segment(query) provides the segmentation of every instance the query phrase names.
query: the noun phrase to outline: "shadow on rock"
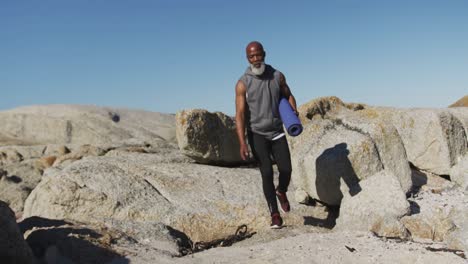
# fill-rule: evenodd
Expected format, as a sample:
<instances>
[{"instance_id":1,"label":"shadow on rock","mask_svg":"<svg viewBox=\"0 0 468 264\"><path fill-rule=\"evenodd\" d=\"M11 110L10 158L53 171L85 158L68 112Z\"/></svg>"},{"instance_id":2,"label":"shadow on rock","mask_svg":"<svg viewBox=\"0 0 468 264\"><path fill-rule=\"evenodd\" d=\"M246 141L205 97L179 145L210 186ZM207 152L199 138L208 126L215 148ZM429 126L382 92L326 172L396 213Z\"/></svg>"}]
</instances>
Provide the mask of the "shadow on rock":
<instances>
[{"instance_id":1,"label":"shadow on rock","mask_svg":"<svg viewBox=\"0 0 468 264\"><path fill-rule=\"evenodd\" d=\"M23 234L28 230L30 230L35 227L38 228L56 227L71 224L71 223L61 220L49 219L36 216L33 216L23 220L22 222L18 223L20 229Z\"/></svg>"},{"instance_id":2,"label":"shadow on rock","mask_svg":"<svg viewBox=\"0 0 468 264\"><path fill-rule=\"evenodd\" d=\"M112 261L123 264L129 263L128 259L114 251L111 247L115 240L121 238L106 232L106 230L97 231L60 220L55 220L36 217L32 217L24 220L20 225L24 231L33 230L27 236L26 241L29 245L37 258L47 263L106 263Z\"/></svg>"},{"instance_id":3,"label":"shadow on rock","mask_svg":"<svg viewBox=\"0 0 468 264\"><path fill-rule=\"evenodd\" d=\"M316 183L317 193L319 200L332 204L339 204L343 196L340 187L341 183L340 179L343 179L349 190L349 195L354 196L362 190L359 184L359 180L348 157L349 153L346 143L340 143L331 148L326 149L316 160Z\"/></svg>"},{"instance_id":4,"label":"shadow on rock","mask_svg":"<svg viewBox=\"0 0 468 264\"><path fill-rule=\"evenodd\" d=\"M327 206L327 209L328 213L326 218L324 219L318 218L311 216L304 216L304 225L308 225L330 229L332 229L336 224L336 219L338 218L339 214L339 207L337 206Z\"/></svg>"}]
</instances>

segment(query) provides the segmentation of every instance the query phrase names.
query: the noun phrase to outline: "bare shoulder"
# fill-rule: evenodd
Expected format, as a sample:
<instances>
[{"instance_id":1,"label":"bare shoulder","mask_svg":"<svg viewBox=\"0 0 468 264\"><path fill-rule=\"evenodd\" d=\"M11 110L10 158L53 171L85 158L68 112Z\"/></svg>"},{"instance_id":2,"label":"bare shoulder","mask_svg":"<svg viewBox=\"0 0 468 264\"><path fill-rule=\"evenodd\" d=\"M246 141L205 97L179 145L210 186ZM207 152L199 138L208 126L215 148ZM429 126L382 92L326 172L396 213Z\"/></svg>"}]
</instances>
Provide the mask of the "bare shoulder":
<instances>
[{"instance_id":1,"label":"bare shoulder","mask_svg":"<svg viewBox=\"0 0 468 264\"><path fill-rule=\"evenodd\" d=\"M246 89L246 85L245 84L242 80L238 80L237 84L236 85L236 93L245 93Z\"/></svg>"}]
</instances>

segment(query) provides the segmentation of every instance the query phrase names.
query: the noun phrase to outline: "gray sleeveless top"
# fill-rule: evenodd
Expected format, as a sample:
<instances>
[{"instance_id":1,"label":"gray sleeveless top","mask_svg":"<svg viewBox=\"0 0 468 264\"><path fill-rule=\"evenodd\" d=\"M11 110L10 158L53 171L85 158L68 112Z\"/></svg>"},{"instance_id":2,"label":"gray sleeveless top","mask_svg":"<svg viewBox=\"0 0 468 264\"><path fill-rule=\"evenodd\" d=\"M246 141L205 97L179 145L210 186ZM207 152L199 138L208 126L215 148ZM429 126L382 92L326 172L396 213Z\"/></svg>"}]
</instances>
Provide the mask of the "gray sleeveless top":
<instances>
[{"instance_id":1,"label":"gray sleeveless top","mask_svg":"<svg viewBox=\"0 0 468 264\"><path fill-rule=\"evenodd\" d=\"M269 65L265 65L265 71L261 76L254 75L249 66L240 80L246 85L246 115L245 117L247 130L264 136L270 140L282 133L283 133L283 125L279 115L280 85L280 72Z\"/></svg>"}]
</instances>

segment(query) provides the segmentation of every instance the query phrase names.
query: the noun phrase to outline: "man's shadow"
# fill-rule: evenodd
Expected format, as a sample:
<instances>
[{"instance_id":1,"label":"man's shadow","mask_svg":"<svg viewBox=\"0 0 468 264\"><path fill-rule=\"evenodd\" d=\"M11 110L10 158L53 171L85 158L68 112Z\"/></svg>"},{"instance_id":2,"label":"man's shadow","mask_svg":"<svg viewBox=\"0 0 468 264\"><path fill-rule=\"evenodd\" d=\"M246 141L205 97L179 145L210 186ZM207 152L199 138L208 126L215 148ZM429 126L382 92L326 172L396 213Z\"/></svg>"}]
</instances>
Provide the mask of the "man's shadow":
<instances>
[{"instance_id":1,"label":"man's shadow","mask_svg":"<svg viewBox=\"0 0 468 264\"><path fill-rule=\"evenodd\" d=\"M317 189L318 200L323 201L333 201L339 204L343 198L343 194L340 188L342 179L349 189L349 195L354 196L362 190L359 183L359 179L356 174L348 157L349 153L346 143L340 143L331 148L326 149L316 160L316 180L315 185Z\"/></svg>"},{"instance_id":2,"label":"man's shadow","mask_svg":"<svg viewBox=\"0 0 468 264\"><path fill-rule=\"evenodd\" d=\"M349 153L346 143L340 143L331 148L326 149L316 160L316 180L315 184L319 202L327 207L328 215L326 219L320 219L313 217L304 217L304 224L323 227L331 229L335 226L336 220L339 216L339 206L343 197L343 194L340 188L341 184L341 178L346 185L347 185L349 194L353 196L359 193L362 189L359 183L359 179L356 174L348 157ZM327 201L332 202L333 205L325 203Z\"/></svg>"}]
</instances>

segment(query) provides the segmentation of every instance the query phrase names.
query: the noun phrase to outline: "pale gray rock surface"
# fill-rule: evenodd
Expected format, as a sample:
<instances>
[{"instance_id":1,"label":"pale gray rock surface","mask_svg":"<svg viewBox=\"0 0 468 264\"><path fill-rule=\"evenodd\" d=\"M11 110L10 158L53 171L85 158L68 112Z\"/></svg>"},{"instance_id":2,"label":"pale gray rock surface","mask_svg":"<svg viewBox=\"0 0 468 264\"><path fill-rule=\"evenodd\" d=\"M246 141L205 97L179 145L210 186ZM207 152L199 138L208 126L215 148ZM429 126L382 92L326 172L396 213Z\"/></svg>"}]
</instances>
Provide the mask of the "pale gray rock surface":
<instances>
[{"instance_id":1,"label":"pale gray rock surface","mask_svg":"<svg viewBox=\"0 0 468 264\"><path fill-rule=\"evenodd\" d=\"M91 221L98 222L105 217L117 220L148 222L161 222L185 233L194 241L206 241L232 234L239 225L245 224L254 230L268 227L270 220L269 215L261 187L261 178L258 169L240 168L225 168L189 163L178 163L170 159L170 153L150 154L118 152L114 151L100 157L87 157L62 168L51 168L46 171L41 182L26 200L24 213L24 217L39 216L55 219L74 219L80 221ZM292 212L284 219L290 224L304 223L303 212Z\"/></svg>"},{"instance_id":2,"label":"pale gray rock surface","mask_svg":"<svg viewBox=\"0 0 468 264\"><path fill-rule=\"evenodd\" d=\"M468 107L454 107L452 108L448 108L447 110L459 120L463 126L465 130L465 134L468 138Z\"/></svg>"},{"instance_id":3,"label":"pale gray rock surface","mask_svg":"<svg viewBox=\"0 0 468 264\"><path fill-rule=\"evenodd\" d=\"M23 212L24 203L27 197L40 181L42 177L42 173L36 168L36 159L29 159L23 161L2 166L3 174L0 178L0 199L6 202L16 214Z\"/></svg>"},{"instance_id":4,"label":"pale gray rock surface","mask_svg":"<svg viewBox=\"0 0 468 264\"><path fill-rule=\"evenodd\" d=\"M175 130L174 115L137 110L77 105L39 105L35 106L22 107L0 112L0 134L4 137L14 139L32 144L87 144L100 145L116 143L121 144L125 143L138 144L150 143L157 138L175 142Z\"/></svg>"},{"instance_id":5,"label":"pale gray rock surface","mask_svg":"<svg viewBox=\"0 0 468 264\"><path fill-rule=\"evenodd\" d=\"M451 168L450 173L450 177L452 181L459 185L466 194L468 194L468 155L465 155L456 165Z\"/></svg>"},{"instance_id":6,"label":"pale gray rock surface","mask_svg":"<svg viewBox=\"0 0 468 264\"><path fill-rule=\"evenodd\" d=\"M448 175L451 167L455 165L461 157L463 157L467 151L467 139L465 129L459 119L454 117L449 110L441 109L407 109L385 108L372 108L382 116L388 119L397 129L403 141L409 161L419 169L431 172L440 175ZM468 113L464 116L468 117Z\"/></svg>"},{"instance_id":7,"label":"pale gray rock surface","mask_svg":"<svg viewBox=\"0 0 468 264\"><path fill-rule=\"evenodd\" d=\"M166 257L170 258L180 256L178 238L173 235L173 230L159 223L114 222L110 225L104 224L80 223L72 221L56 220L37 217L30 217L22 221L19 225L24 232L27 241L36 256L42 263L53 264L110 263L134 263L134 259L151 256L155 260Z\"/></svg>"},{"instance_id":8,"label":"pale gray rock surface","mask_svg":"<svg viewBox=\"0 0 468 264\"><path fill-rule=\"evenodd\" d=\"M384 118L379 116L372 110L367 108L359 111L343 111L329 117L335 121L341 123L350 130L354 130L369 136L373 140L384 168L386 170L396 176L402 189L405 193L409 191L412 185L411 176L411 172L403 142L396 128Z\"/></svg>"},{"instance_id":9,"label":"pale gray rock surface","mask_svg":"<svg viewBox=\"0 0 468 264\"><path fill-rule=\"evenodd\" d=\"M403 217L401 221L412 235L412 239L420 242L435 241L439 241L445 244L449 249L456 250L464 250L466 254L468 247L468 233L466 232L468 227L468 200L465 194L458 188L454 188L438 193L429 190L418 193L415 197L410 197L412 215Z\"/></svg>"},{"instance_id":10,"label":"pale gray rock surface","mask_svg":"<svg viewBox=\"0 0 468 264\"><path fill-rule=\"evenodd\" d=\"M381 171L376 174L360 182L362 190L353 196L349 194L345 194L340 207L340 215L337 221L336 229L341 230L372 231L380 236L405 238L407 235L406 230L399 220L410 212L409 208L409 204L403 191L396 177L390 171Z\"/></svg>"},{"instance_id":11,"label":"pale gray rock surface","mask_svg":"<svg viewBox=\"0 0 468 264\"><path fill-rule=\"evenodd\" d=\"M34 257L31 250L28 245L25 241L16 222L14 213L4 201L0 201L0 255L2 264L19 264L17 263L26 264L35 263Z\"/></svg>"},{"instance_id":12,"label":"pale gray rock surface","mask_svg":"<svg viewBox=\"0 0 468 264\"><path fill-rule=\"evenodd\" d=\"M211 113L205 110L198 109L186 110L179 111L176 115L176 131L178 146L183 153L200 163L207 164L232 165L246 163L241 158L239 152L239 144L236 133L236 127L233 118L230 117L220 112Z\"/></svg>"},{"instance_id":13,"label":"pale gray rock surface","mask_svg":"<svg viewBox=\"0 0 468 264\"><path fill-rule=\"evenodd\" d=\"M294 185L298 187L298 193L305 191L311 197L331 205L339 205L344 193L355 193L359 191L359 182L383 169L376 147L371 138L361 133L348 129L341 125L328 120L315 120L304 126L304 130L300 137L290 139L293 171L292 177Z\"/></svg>"},{"instance_id":14,"label":"pale gray rock surface","mask_svg":"<svg viewBox=\"0 0 468 264\"><path fill-rule=\"evenodd\" d=\"M373 110L368 110L362 105L345 104L335 97L328 97L312 101L300 107L299 111L301 120L304 126L304 131L299 137L288 137L290 142L293 167L293 181L298 190L298 198L301 202L307 199L306 195L332 205L339 205L344 192L352 194L360 190L358 182L384 169L396 176L404 193L409 192L412 185L411 172L403 143L395 127Z\"/></svg>"},{"instance_id":15,"label":"pale gray rock surface","mask_svg":"<svg viewBox=\"0 0 468 264\"><path fill-rule=\"evenodd\" d=\"M447 247L454 250L461 250L468 254L468 205L466 202L466 195L465 198L465 206L451 211L450 218L452 219L455 229L451 232L445 236L445 242L447 243Z\"/></svg>"}]
</instances>

